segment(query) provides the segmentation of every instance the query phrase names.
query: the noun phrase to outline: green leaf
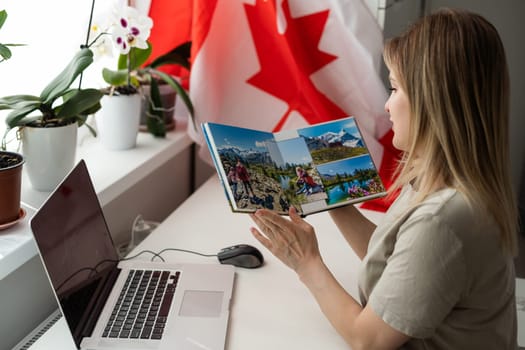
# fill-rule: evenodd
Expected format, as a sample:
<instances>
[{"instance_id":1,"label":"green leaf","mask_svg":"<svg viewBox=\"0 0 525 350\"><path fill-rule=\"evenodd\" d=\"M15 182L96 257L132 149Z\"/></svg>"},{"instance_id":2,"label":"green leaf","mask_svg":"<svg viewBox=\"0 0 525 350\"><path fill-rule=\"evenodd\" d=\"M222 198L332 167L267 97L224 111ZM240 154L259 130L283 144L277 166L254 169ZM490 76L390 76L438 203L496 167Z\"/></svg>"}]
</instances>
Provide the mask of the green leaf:
<instances>
[{"instance_id":1,"label":"green leaf","mask_svg":"<svg viewBox=\"0 0 525 350\"><path fill-rule=\"evenodd\" d=\"M120 54L117 64L117 69L120 70L126 70L127 72L128 62L128 56L123 54Z\"/></svg>"},{"instance_id":2,"label":"green leaf","mask_svg":"<svg viewBox=\"0 0 525 350\"><path fill-rule=\"evenodd\" d=\"M56 99L64 94L64 92L68 90L71 85L76 79L93 61L93 54L91 50L87 48L83 48L75 54L75 55L63 71L46 86L40 95L45 104L51 105Z\"/></svg>"},{"instance_id":3,"label":"green leaf","mask_svg":"<svg viewBox=\"0 0 525 350\"><path fill-rule=\"evenodd\" d=\"M101 105L99 101L98 103L92 106L91 108L84 110L83 114L87 116L87 115L91 115L96 113L99 109L100 111Z\"/></svg>"},{"instance_id":4,"label":"green leaf","mask_svg":"<svg viewBox=\"0 0 525 350\"><path fill-rule=\"evenodd\" d=\"M194 110L193 105L190 99L185 90L175 78L170 75L160 71L154 69L150 69L153 73L162 79L174 89L182 100L186 106L190 114L190 118L194 128L196 131L198 130L194 119Z\"/></svg>"},{"instance_id":5,"label":"green leaf","mask_svg":"<svg viewBox=\"0 0 525 350\"><path fill-rule=\"evenodd\" d=\"M97 89L85 89L81 90L76 90L64 103L57 112L57 117L62 118L69 118L87 114L86 111L91 109L98 104L103 95L101 91Z\"/></svg>"},{"instance_id":6,"label":"green leaf","mask_svg":"<svg viewBox=\"0 0 525 350\"><path fill-rule=\"evenodd\" d=\"M14 108L9 108L7 109L11 109L14 111L22 109L34 108L37 109L40 107L41 103L41 101L37 100L35 101L27 100L23 100L18 102L14 105Z\"/></svg>"},{"instance_id":7,"label":"green leaf","mask_svg":"<svg viewBox=\"0 0 525 350\"><path fill-rule=\"evenodd\" d=\"M130 49L130 51L128 55L119 55L118 65L118 69L128 69L128 56L129 55L130 60L129 61L129 70L132 71L137 69L145 63L151 54L152 50L152 45L148 41L148 48L142 49L134 47Z\"/></svg>"},{"instance_id":8,"label":"green leaf","mask_svg":"<svg viewBox=\"0 0 525 350\"><path fill-rule=\"evenodd\" d=\"M158 57L152 62L148 65L152 68L157 68L160 66L168 64L174 64L179 65L189 70L190 68L190 64L189 60L191 53L191 41L182 44L165 54Z\"/></svg>"},{"instance_id":9,"label":"green leaf","mask_svg":"<svg viewBox=\"0 0 525 350\"><path fill-rule=\"evenodd\" d=\"M42 102L38 96L28 95L10 95L12 96L8 96L0 98L0 110L11 109L16 109L25 105L25 103L32 102L34 102L38 104Z\"/></svg>"},{"instance_id":10,"label":"green leaf","mask_svg":"<svg viewBox=\"0 0 525 350\"><path fill-rule=\"evenodd\" d=\"M6 60L12 57L11 51L6 45L0 43L0 56L5 60Z\"/></svg>"},{"instance_id":11,"label":"green leaf","mask_svg":"<svg viewBox=\"0 0 525 350\"><path fill-rule=\"evenodd\" d=\"M166 137L166 128L164 120L164 113L159 89L157 81L153 78L150 83L150 97L148 101L148 112L146 118L146 123L148 130L153 136L158 137Z\"/></svg>"},{"instance_id":12,"label":"green leaf","mask_svg":"<svg viewBox=\"0 0 525 350\"><path fill-rule=\"evenodd\" d=\"M102 72L102 75L105 81L109 84L113 86L117 86L126 85L127 83L128 71L124 69L125 70L121 70L115 71L105 68L104 68Z\"/></svg>"},{"instance_id":13,"label":"green leaf","mask_svg":"<svg viewBox=\"0 0 525 350\"><path fill-rule=\"evenodd\" d=\"M4 24L7 18L7 12L5 10L1 10L0 13L0 27L1 29Z\"/></svg>"},{"instance_id":14,"label":"green leaf","mask_svg":"<svg viewBox=\"0 0 525 350\"><path fill-rule=\"evenodd\" d=\"M180 96L188 109L188 110L193 117L194 110L193 106L186 91L174 77L170 75L160 71L154 69L150 70L156 75L163 80L173 88Z\"/></svg>"},{"instance_id":15,"label":"green leaf","mask_svg":"<svg viewBox=\"0 0 525 350\"><path fill-rule=\"evenodd\" d=\"M8 127L9 128L13 128L19 126L24 125L34 120L41 118L41 115L36 116L28 116L28 114L38 109L41 103L35 102L27 101L25 105L21 105L8 114L5 121Z\"/></svg>"},{"instance_id":16,"label":"green leaf","mask_svg":"<svg viewBox=\"0 0 525 350\"><path fill-rule=\"evenodd\" d=\"M86 122L88 116L86 115L82 115L84 116L79 116L77 119L78 125L79 127L85 125L93 136L96 137L97 135L96 131L92 126L87 123Z\"/></svg>"}]
</instances>

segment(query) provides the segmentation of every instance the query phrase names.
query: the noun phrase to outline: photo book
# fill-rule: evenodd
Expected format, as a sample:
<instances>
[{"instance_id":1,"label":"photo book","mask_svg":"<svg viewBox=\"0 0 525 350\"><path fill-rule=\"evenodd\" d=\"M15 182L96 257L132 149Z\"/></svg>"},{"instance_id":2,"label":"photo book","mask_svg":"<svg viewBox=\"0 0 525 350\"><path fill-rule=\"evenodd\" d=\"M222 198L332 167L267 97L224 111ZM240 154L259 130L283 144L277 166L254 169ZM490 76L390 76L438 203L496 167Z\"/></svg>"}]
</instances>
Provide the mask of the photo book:
<instances>
[{"instance_id":1,"label":"photo book","mask_svg":"<svg viewBox=\"0 0 525 350\"><path fill-rule=\"evenodd\" d=\"M272 209L282 215L287 215L291 205L303 216L340 206L362 202L384 196L386 192L375 165L354 117L348 117L293 130L288 130L274 133L209 122L201 124L203 132L218 174L233 212L253 212L260 208Z\"/></svg>"}]
</instances>

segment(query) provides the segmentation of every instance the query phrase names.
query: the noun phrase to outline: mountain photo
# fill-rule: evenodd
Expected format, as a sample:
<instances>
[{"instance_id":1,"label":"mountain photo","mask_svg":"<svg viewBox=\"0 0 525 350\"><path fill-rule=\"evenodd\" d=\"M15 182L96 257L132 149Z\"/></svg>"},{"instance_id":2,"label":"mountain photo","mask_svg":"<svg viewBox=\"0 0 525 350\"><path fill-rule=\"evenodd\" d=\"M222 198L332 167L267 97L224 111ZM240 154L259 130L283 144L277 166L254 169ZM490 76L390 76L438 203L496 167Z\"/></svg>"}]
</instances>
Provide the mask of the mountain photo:
<instances>
[{"instance_id":1,"label":"mountain photo","mask_svg":"<svg viewBox=\"0 0 525 350\"><path fill-rule=\"evenodd\" d=\"M272 133L218 124L209 124L210 131L213 133L214 141L224 175L228 182L230 196L235 203L235 207L240 210L253 211L260 208L275 210L281 213L287 212L290 204L280 184L276 166L272 156L275 152L275 141ZM239 168L244 168L243 175L239 173Z\"/></svg>"},{"instance_id":2,"label":"mountain photo","mask_svg":"<svg viewBox=\"0 0 525 350\"><path fill-rule=\"evenodd\" d=\"M305 139L306 144L311 154L313 162L318 165L336 160L352 157L369 153L360 134L354 119L345 118L335 122L321 124L298 130L298 134Z\"/></svg>"}]
</instances>

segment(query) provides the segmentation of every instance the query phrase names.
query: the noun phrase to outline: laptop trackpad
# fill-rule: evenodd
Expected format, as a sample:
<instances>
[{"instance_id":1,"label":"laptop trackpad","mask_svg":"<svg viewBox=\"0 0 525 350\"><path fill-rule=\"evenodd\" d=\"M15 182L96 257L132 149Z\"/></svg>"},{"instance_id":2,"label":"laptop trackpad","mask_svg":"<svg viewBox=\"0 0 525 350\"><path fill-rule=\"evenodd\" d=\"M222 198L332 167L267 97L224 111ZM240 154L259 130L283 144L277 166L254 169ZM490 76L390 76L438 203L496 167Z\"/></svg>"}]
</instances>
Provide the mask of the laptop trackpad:
<instances>
[{"instance_id":1,"label":"laptop trackpad","mask_svg":"<svg viewBox=\"0 0 525 350\"><path fill-rule=\"evenodd\" d=\"M224 291L210 291L188 290L184 294L181 307L180 306L179 315L185 317L220 317L222 308Z\"/></svg>"}]
</instances>

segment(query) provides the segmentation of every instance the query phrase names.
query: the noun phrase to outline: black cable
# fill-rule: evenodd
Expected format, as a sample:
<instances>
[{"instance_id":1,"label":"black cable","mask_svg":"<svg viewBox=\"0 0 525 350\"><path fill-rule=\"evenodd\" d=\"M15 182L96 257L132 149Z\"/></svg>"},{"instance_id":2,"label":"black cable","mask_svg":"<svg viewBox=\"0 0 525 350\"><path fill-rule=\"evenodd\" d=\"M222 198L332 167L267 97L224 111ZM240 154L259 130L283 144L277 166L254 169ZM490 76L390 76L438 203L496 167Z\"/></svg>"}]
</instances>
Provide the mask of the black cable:
<instances>
[{"instance_id":1,"label":"black cable","mask_svg":"<svg viewBox=\"0 0 525 350\"><path fill-rule=\"evenodd\" d=\"M160 253L156 253L152 251L148 250L143 250L138 253L134 255L129 257L122 258L118 261L125 261L133 259L143 254L144 253L149 253L153 255L151 259L152 262L156 256L157 257L163 262L165 262L164 257L163 259L161 255L160 257Z\"/></svg>"},{"instance_id":2,"label":"black cable","mask_svg":"<svg viewBox=\"0 0 525 350\"><path fill-rule=\"evenodd\" d=\"M189 253L194 254L205 257L215 257L218 255L216 254L205 254L194 251L184 249L172 248L165 248L158 252L159 258L161 254L168 251L177 251Z\"/></svg>"},{"instance_id":3,"label":"black cable","mask_svg":"<svg viewBox=\"0 0 525 350\"><path fill-rule=\"evenodd\" d=\"M184 249L172 248L165 248L157 253L150 250L143 250L132 256L119 259L120 260L106 259L99 262L93 267L84 267L78 270L73 273L68 277L55 289L57 292L70 280L78 274L84 271L90 271L93 273L98 273L98 267L103 264L108 262L113 263L118 263L121 261L125 261L133 259L145 253L149 253L152 254L151 261L158 257L162 262L166 262L164 258L160 255L163 253L169 251L177 251L199 255L205 257L216 257L218 254L205 254L194 251Z\"/></svg>"}]
</instances>

